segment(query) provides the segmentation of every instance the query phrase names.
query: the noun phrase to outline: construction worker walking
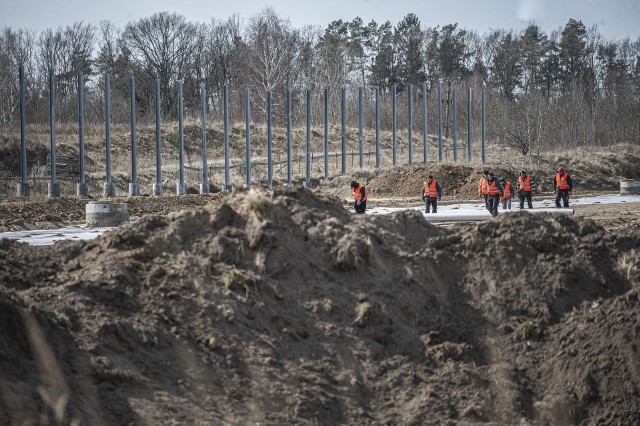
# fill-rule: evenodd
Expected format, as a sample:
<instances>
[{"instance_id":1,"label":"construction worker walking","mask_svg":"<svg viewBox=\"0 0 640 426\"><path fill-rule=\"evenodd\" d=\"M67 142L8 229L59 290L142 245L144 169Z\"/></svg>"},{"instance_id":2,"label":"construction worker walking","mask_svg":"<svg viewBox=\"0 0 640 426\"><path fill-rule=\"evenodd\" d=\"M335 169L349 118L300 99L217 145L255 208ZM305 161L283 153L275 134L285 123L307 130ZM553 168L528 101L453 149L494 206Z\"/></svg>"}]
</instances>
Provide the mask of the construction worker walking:
<instances>
[{"instance_id":1,"label":"construction worker walking","mask_svg":"<svg viewBox=\"0 0 640 426\"><path fill-rule=\"evenodd\" d=\"M501 198L503 210L511 209L512 199L514 195L514 191L512 187L510 182L507 181L506 177L501 177L499 182L503 185L504 194Z\"/></svg>"},{"instance_id":2,"label":"construction worker walking","mask_svg":"<svg viewBox=\"0 0 640 426\"><path fill-rule=\"evenodd\" d=\"M440 185L437 182L432 175L428 175L425 182L423 184L421 195L422 199L425 204L425 212L430 214L430 206L433 213L437 213L437 202L441 200L442 193Z\"/></svg>"},{"instance_id":3,"label":"construction worker walking","mask_svg":"<svg viewBox=\"0 0 640 426\"><path fill-rule=\"evenodd\" d=\"M504 191L498 179L494 177L493 173L489 172L487 177L488 189L487 205L487 209L491 214L494 217L498 215L498 207L500 199L504 194Z\"/></svg>"},{"instance_id":4,"label":"construction worker walking","mask_svg":"<svg viewBox=\"0 0 640 426\"><path fill-rule=\"evenodd\" d=\"M487 182L487 177L489 173L489 171L488 170L484 170L483 175L480 179L478 185L478 193L483 199L484 197L485 204L485 208L489 209L488 208L487 200L488 196L488 190L489 186Z\"/></svg>"},{"instance_id":5,"label":"construction worker walking","mask_svg":"<svg viewBox=\"0 0 640 426\"><path fill-rule=\"evenodd\" d=\"M564 171L563 167L558 167L556 170L556 174L554 182L554 185L556 193L555 204L557 208L561 208L560 200L562 200L564 208L569 208L569 197L572 192L572 180L570 176Z\"/></svg>"},{"instance_id":6,"label":"construction worker walking","mask_svg":"<svg viewBox=\"0 0 640 426\"><path fill-rule=\"evenodd\" d=\"M518 186L519 206L520 210L524 208L524 203L525 199L527 200L528 208L531 209L533 208L532 203L532 193L535 186L534 179L527 175L526 170L521 170L520 175L518 179Z\"/></svg>"},{"instance_id":7,"label":"construction worker walking","mask_svg":"<svg viewBox=\"0 0 640 426\"><path fill-rule=\"evenodd\" d=\"M368 194L366 192L365 187L361 184L355 181L351 181L350 185L354 199L354 208L356 213L365 213L366 207L366 202L368 198Z\"/></svg>"}]
</instances>

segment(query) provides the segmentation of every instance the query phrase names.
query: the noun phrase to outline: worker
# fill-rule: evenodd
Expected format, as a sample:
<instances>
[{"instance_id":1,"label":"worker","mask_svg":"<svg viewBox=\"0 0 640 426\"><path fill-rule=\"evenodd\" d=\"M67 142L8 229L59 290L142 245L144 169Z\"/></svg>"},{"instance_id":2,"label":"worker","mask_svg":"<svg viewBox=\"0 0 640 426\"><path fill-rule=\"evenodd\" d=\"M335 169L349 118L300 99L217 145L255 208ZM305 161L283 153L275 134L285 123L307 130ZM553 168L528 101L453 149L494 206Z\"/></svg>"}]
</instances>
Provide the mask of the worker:
<instances>
[{"instance_id":1,"label":"worker","mask_svg":"<svg viewBox=\"0 0 640 426\"><path fill-rule=\"evenodd\" d=\"M365 213L366 207L366 203L368 196L364 186L354 180L350 184L352 192L354 199L354 208L356 213Z\"/></svg>"},{"instance_id":2,"label":"worker","mask_svg":"<svg viewBox=\"0 0 640 426\"><path fill-rule=\"evenodd\" d=\"M437 214L437 202L441 200L442 193L440 185L437 182L432 175L428 175L425 182L423 184L421 195L422 199L425 204L425 212L430 214L430 205L432 208L432 212Z\"/></svg>"},{"instance_id":3,"label":"worker","mask_svg":"<svg viewBox=\"0 0 640 426\"><path fill-rule=\"evenodd\" d=\"M485 204L485 208L489 209L488 208L487 200L488 196L488 188L487 177L489 173L489 171L488 170L484 170L483 174L478 184L478 193L480 197L484 198Z\"/></svg>"},{"instance_id":4,"label":"worker","mask_svg":"<svg viewBox=\"0 0 640 426\"><path fill-rule=\"evenodd\" d=\"M504 191L500 183L497 178L495 178L492 172L489 172L487 176L488 191L487 202L487 209L491 214L494 217L498 215L498 207L500 199L504 195Z\"/></svg>"},{"instance_id":5,"label":"worker","mask_svg":"<svg viewBox=\"0 0 640 426\"><path fill-rule=\"evenodd\" d=\"M562 199L564 209L565 208L569 208L569 197L572 192L572 180L570 176L566 173L562 166L561 166L556 169L556 174L554 184L556 192L555 204L557 208L561 208L560 201Z\"/></svg>"},{"instance_id":6,"label":"worker","mask_svg":"<svg viewBox=\"0 0 640 426\"><path fill-rule=\"evenodd\" d=\"M514 195L514 191L512 187L510 182L507 181L506 177L501 177L500 182L502 186L504 191L504 195L501 199L502 203L503 210L511 209L512 199Z\"/></svg>"},{"instance_id":7,"label":"worker","mask_svg":"<svg viewBox=\"0 0 640 426\"><path fill-rule=\"evenodd\" d=\"M518 179L518 186L519 206L520 210L524 208L524 203L525 199L527 200L528 208L531 209L533 208L532 203L532 194L535 187L534 181L532 177L528 175L526 170L521 170L520 175Z\"/></svg>"}]
</instances>

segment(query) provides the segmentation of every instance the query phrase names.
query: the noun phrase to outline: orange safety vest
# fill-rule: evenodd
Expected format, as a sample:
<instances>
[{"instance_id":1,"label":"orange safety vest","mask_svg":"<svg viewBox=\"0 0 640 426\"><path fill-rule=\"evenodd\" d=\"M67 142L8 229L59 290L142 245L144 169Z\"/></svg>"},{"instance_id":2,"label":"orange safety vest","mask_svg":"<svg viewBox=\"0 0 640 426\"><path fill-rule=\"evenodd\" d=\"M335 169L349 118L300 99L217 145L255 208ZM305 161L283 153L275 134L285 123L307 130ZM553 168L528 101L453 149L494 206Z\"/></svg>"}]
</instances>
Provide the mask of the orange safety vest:
<instances>
[{"instance_id":1,"label":"orange safety vest","mask_svg":"<svg viewBox=\"0 0 640 426\"><path fill-rule=\"evenodd\" d=\"M354 198L355 201L366 201L368 198L368 194L365 190L365 195L363 199L360 191L363 186L362 184L358 184L357 188L352 188L352 191Z\"/></svg>"},{"instance_id":2,"label":"orange safety vest","mask_svg":"<svg viewBox=\"0 0 640 426\"><path fill-rule=\"evenodd\" d=\"M500 194L500 190L498 188L496 183L496 179L493 179L492 183L491 184L488 188L488 195L493 196L498 195Z\"/></svg>"},{"instance_id":3,"label":"orange safety vest","mask_svg":"<svg viewBox=\"0 0 640 426\"><path fill-rule=\"evenodd\" d=\"M426 197L433 198L437 198L438 196L437 190L436 187L436 181L437 180L433 179L430 186L426 180L423 185L424 185L424 196Z\"/></svg>"},{"instance_id":4,"label":"orange safety vest","mask_svg":"<svg viewBox=\"0 0 640 426\"><path fill-rule=\"evenodd\" d=\"M532 190L530 180L530 176L527 175L525 179L523 180L521 176L520 176L518 180L518 184L519 190L523 190L527 192L531 192Z\"/></svg>"},{"instance_id":5,"label":"orange safety vest","mask_svg":"<svg viewBox=\"0 0 640 426\"><path fill-rule=\"evenodd\" d=\"M556 174L555 180L556 182L556 187L561 190L565 190L569 189L569 185L567 181L568 175L569 174L565 173L561 176L560 174Z\"/></svg>"},{"instance_id":6,"label":"orange safety vest","mask_svg":"<svg viewBox=\"0 0 640 426\"><path fill-rule=\"evenodd\" d=\"M504 196L500 198L503 200L512 198L511 190L511 186L510 182L506 182L505 186L504 187Z\"/></svg>"},{"instance_id":7,"label":"orange safety vest","mask_svg":"<svg viewBox=\"0 0 640 426\"><path fill-rule=\"evenodd\" d=\"M481 178L478 184L478 194L487 195L489 192L489 188L488 183L485 177L481 177Z\"/></svg>"}]
</instances>

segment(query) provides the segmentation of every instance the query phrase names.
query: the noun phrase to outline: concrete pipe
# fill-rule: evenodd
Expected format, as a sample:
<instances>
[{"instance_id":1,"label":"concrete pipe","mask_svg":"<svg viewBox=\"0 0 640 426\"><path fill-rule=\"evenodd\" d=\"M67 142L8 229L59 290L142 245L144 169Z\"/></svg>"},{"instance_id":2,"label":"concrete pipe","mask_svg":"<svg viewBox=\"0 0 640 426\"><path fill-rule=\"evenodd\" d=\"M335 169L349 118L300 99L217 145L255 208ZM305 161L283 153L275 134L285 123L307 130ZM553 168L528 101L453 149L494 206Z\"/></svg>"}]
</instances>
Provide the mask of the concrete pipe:
<instances>
[{"instance_id":1,"label":"concrete pipe","mask_svg":"<svg viewBox=\"0 0 640 426\"><path fill-rule=\"evenodd\" d=\"M95 227L114 227L128 221L128 215L127 204L123 203L115 203L106 199L105 201L95 201L89 202L86 206L86 222L88 226Z\"/></svg>"},{"instance_id":2,"label":"concrete pipe","mask_svg":"<svg viewBox=\"0 0 640 426\"><path fill-rule=\"evenodd\" d=\"M640 195L640 181L628 179L620 181L620 195Z\"/></svg>"},{"instance_id":3,"label":"concrete pipe","mask_svg":"<svg viewBox=\"0 0 640 426\"><path fill-rule=\"evenodd\" d=\"M464 211L450 212L444 212L432 214L423 213L423 215L427 221L433 222L437 222L441 221L445 222L468 221L480 221L492 219L491 214L487 211ZM500 210L498 214L514 214L520 212L525 212L528 214L544 214L567 215L573 215L573 209L554 209L528 209Z\"/></svg>"}]
</instances>

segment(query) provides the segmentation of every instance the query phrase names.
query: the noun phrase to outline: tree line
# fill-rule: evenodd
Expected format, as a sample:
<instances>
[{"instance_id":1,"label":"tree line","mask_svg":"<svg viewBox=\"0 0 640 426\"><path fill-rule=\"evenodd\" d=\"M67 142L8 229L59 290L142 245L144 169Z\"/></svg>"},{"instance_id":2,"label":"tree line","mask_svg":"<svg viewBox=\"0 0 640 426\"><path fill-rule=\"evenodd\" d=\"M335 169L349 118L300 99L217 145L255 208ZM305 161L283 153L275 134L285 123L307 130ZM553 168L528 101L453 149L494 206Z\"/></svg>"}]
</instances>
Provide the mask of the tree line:
<instances>
[{"instance_id":1,"label":"tree line","mask_svg":"<svg viewBox=\"0 0 640 426\"><path fill-rule=\"evenodd\" d=\"M245 20L236 14L224 20L212 19L207 23L191 22L178 13L162 12L130 22L120 29L107 20L96 25L81 22L62 28L48 28L38 33L23 29L3 28L0 34L0 127L15 126L19 119L18 67L25 67L27 115L30 123L47 123L49 111L49 72L55 74L57 121L70 123L77 119L77 73L80 69L85 77L85 104L87 121L98 123L104 120L104 74L109 72L111 83L112 121L126 123L129 118L129 76L135 76L137 114L151 120L155 111L155 79L160 79L162 116L169 120L177 116L177 81L183 80L185 108L195 115L199 108L201 82L207 89L206 105L210 114L220 113L224 86L229 88L232 119L243 120L245 87L250 87L253 102L252 119L264 119L267 91L272 91L274 120L285 117L287 89L293 92L294 116L304 117L306 87L317 93L314 110L321 114L320 95L325 87L331 93L330 108L334 119L340 116L340 88L347 87L350 99L357 95L357 87L379 88L383 106L383 127L389 124L388 114L392 90L402 97L411 86L417 106L425 95L433 106L439 82L444 82L445 100L451 98L450 87L458 88L462 101L468 87L476 94L486 89L488 138L497 143L514 148L525 154L538 150L640 142L640 39L608 40L600 34L596 25L588 28L579 20L570 19L563 28L546 33L533 23L522 30L492 29L482 34L451 24L426 28L415 14L408 14L394 26L391 22L333 21L324 28L314 26L296 27L269 7ZM460 102L459 120L467 120L465 103Z\"/></svg>"}]
</instances>

